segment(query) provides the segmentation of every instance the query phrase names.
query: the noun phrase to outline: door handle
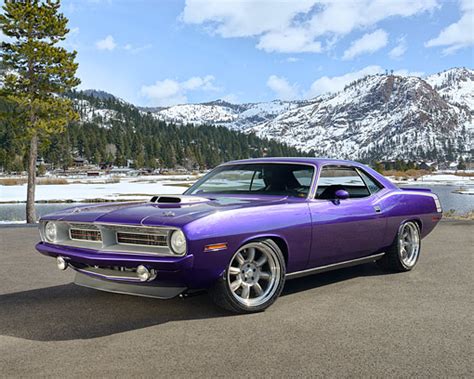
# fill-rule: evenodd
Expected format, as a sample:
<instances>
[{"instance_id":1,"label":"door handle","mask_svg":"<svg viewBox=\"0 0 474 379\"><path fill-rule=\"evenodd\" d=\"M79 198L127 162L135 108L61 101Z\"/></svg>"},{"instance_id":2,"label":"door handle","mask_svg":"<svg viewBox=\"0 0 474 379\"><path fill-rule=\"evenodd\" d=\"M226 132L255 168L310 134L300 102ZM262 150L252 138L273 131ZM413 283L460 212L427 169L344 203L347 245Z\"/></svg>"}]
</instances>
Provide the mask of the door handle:
<instances>
[{"instance_id":1,"label":"door handle","mask_svg":"<svg viewBox=\"0 0 474 379\"><path fill-rule=\"evenodd\" d=\"M381 213L381 211L382 211L380 206L379 205L375 205L374 208L375 212L377 213Z\"/></svg>"}]
</instances>

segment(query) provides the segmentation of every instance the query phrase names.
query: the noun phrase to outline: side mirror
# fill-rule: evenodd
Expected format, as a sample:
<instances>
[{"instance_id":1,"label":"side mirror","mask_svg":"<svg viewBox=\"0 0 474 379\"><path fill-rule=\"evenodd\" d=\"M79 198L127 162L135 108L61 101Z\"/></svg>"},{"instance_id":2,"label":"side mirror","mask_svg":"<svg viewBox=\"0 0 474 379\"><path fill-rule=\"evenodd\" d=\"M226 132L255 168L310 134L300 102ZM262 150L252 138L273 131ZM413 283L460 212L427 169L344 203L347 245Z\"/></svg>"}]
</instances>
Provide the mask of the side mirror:
<instances>
[{"instance_id":1,"label":"side mirror","mask_svg":"<svg viewBox=\"0 0 474 379\"><path fill-rule=\"evenodd\" d=\"M349 194L346 190L340 189L335 192L335 198L339 200L343 200L348 199L350 195Z\"/></svg>"}]
</instances>

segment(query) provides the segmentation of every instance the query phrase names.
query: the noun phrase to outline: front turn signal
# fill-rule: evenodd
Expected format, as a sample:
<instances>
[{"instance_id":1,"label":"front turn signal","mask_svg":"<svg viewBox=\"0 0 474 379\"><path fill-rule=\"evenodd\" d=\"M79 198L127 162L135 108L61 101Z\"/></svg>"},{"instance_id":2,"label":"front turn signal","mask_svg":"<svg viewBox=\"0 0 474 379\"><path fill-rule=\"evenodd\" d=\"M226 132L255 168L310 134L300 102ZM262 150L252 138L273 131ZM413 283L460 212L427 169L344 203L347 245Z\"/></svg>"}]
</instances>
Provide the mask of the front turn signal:
<instances>
[{"instance_id":1,"label":"front turn signal","mask_svg":"<svg viewBox=\"0 0 474 379\"><path fill-rule=\"evenodd\" d=\"M218 243L214 244L206 245L204 248L204 252L213 252L227 249L228 245L227 243Z\"/></svg>"}]
</instances>

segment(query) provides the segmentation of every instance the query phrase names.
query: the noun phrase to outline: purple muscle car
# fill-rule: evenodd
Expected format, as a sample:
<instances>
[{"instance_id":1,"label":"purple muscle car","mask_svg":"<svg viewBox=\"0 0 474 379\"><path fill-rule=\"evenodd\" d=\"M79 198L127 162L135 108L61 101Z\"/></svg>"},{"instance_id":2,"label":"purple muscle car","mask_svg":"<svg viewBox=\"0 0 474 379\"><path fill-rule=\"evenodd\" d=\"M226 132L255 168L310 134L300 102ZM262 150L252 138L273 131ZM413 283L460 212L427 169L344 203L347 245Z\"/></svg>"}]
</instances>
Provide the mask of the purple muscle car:
<instances>
[{"instance_id":1,"label":"purple muscle car","mask_svg":"<svg viewBox=\"0 0 474 379\"><path fill-rule=\"evenodd\" d=\"M171 298L187 292L206 289L218 305L235 312L254 312L263 310L272 304L280 294L286 280L338 268L376 261L384 269L401 272L413 269L419 259L421 239L430 233L441 218L442 210L437 196L426 189L402 190L370 168L356 162L308 158L264 158L229 162L219 166L197 182L182 195L154 196L150 201L77 207L45 216L40 221L41 242L35 247L43 254L56 258L58 267L63 270L69 267L76 271L75 284L106 291L160 298Z\"/></svg>"}]
</instances>

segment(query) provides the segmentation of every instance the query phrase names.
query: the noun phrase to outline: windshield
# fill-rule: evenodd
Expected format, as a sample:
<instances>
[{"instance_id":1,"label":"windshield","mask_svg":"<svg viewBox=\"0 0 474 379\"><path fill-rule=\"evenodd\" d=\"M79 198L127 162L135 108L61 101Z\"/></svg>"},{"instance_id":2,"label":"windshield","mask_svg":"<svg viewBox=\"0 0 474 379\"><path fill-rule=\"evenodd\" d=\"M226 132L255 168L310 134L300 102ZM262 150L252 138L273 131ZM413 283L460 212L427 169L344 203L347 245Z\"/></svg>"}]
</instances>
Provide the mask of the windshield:
<instances>
[{"instance_id":1,"label":"windshield","mask_svg":"<svg viewBox=\"0 0 474 379\"><path fill-rule=\"evenodd\" d=\"M314 172L314 166L295 164L287 164L266 163L262 164L241 164L220 166L211 172L196 183L184 193L188 195L202 194L255 194L291 196L305 198L308 196Z\"/></svg>"}]
</instances>

